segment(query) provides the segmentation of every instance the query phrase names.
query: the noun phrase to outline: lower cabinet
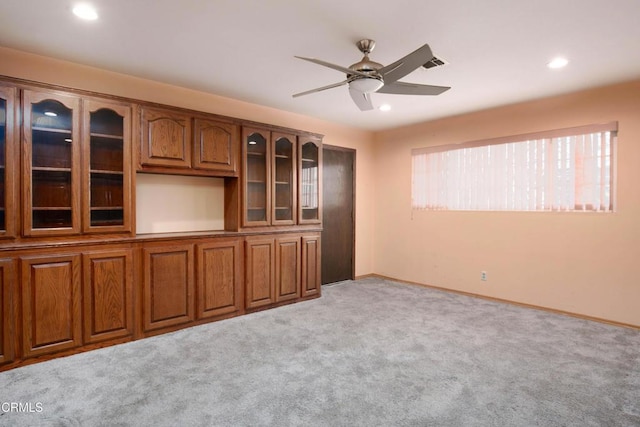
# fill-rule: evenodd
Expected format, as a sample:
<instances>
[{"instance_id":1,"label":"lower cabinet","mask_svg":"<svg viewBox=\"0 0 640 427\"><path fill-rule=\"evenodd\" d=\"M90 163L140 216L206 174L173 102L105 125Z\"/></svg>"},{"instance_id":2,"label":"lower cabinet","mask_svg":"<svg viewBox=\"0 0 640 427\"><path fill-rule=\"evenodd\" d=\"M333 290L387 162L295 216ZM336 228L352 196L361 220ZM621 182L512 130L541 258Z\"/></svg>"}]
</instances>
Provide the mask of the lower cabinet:
<instances>
[{"instance_id":1,"label":"lower cabinet","mask_svg":"<svg viewBox=\"0 0 640 427\"><path fill-rule=\"evenodd\" d=\"M107 345L222 318L320 295L320 234L316 232L303 233L285 233L244 236L198 237L142 241L123 244L68 247L61 251L50 248L39 250L32 248L7 253L7 257L0 260L0 369L10 369L30 358L50 358L61 352L67 354L82 349Z\"/></svg>"},{"instance_id":2,"label":"lower cabinet","mask_svg":"<svg viewBox=\"0 0 640 427\"><path fill-rule=\"evenodd\" d=\"M143 330L148 331L183 324L194 320L194 248L192 244L182 245L163 245L144 247L142 251L143 275Z\"/></svg>"},{"instance_id":3,"label":"lower cabinet","mask_svg":"<svg viewBox=\"0 0 640 427\"><path fill-rule=\"evenodd\" d=\"M26 257L21 258L22 276L22 352L24 357L36 356L79 346L82 341L81 300L81 257L78 253L65 255Z\"/></svg>"},{"instance_id":4,"label":"lower cabinet","mask_svg":"<svg viewBox=\"0 0 640 427\"><path fill-rule=\"evenodd\" d=\"M0 259L0 365L13 361L14 355L15 333L14 334L15 314L14 306L18 299L14 298L15 290L13 287L14 279L14 264L12 260Z\"/></svg>"},{"instance_id":5,"label":"lower cabinet","mask_svg":"<svg viewBox=\"0 0 640 427\"><path fill-rule=\"evenodd\" d=\"M197 266L196 278L197 284L197 319L209 318L236 312L242 310L242 277L241 263L242 241L235 239L221 239L208 243L196 244L197 258L196 262Z\"/></svg>"},{"instance_id":6,"label":"lower cabinet","mask_svg":"<svg viewBox=\"0 0 640 427\"><path fill-rule=\"evenodd\" d=\"M306 235L292 234L285 234L247 237L245 243L245 298L246 308L250 309L268 306L279 302L296 300L300 298L308 298L320 295L320 233L311 233Z\"/></svg>"},{"instance_id":7,"label":"lower cabinet","mask_svg":"<svg viewBox=\"0 0 640 427\"><path fill-rule=\"evenodd\" d=\"M133 258L131 249L109 250L83 253L83 304L84 326L84 344L130 336L133 332Z\"/></svg>"}]
</instances>

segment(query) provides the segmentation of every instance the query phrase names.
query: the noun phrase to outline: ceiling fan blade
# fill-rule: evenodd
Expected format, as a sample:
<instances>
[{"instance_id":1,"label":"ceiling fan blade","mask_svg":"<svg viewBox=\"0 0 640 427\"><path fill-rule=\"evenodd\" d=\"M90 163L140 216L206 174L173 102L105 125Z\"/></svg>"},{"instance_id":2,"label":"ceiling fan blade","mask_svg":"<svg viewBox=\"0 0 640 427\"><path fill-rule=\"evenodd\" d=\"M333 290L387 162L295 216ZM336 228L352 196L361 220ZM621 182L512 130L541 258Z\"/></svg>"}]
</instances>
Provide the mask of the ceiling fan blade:
<instances>
[{"instance_id":1,"label":"ceiling fan blade","mask_svg":"<svg viewBox=\"0 0 640 427\"><path fill-rule=\"evenodd\" d=\"M355 103L361 111L367 111L373 109L373 105L371 99L370 94L365 93L349 88L349 90L351 97Z\"/></svg>"},{"instance_id":2,"label":"ceiling fan blade","mask_svg":"<svg viewBox=\"0 0 640 427\"><path fill-rule=\"evenodd\" d=\"M415 70L432 59L434 56L428 44L426 44L397 61L378 70L378 73L382 75L385 83L393 83Z\"/></svg>"},{"instance_id":3,"label":"ceiling fan blade","mask_svg":"<svg viewBox=\"0 0 640 427\"><path fill-rule=\"evenodd\" d=\"M295 58L301 59L307 61L320 65L339 71L343 72L349 75L357 75L367 77L369 77L369 75L365 73L358 71L354 70L324 61L313 58L309 58L305 57L295 56Z\"/></svg>"},{"instance_id":4,"label":"ceiling fan blade","mask_svg":"<svg viewBox=\"0 0 640 427\"><path fill-rule=\"evenodd\" d=\"M385 85L376 92L378 93L412 95L438 95L450 89L450 87L427 85L399 82L395 82L390 84L385 83Z\"/></svg>"},{"instance_id":5,"label":"ceiling fan blade","mask_svg":"<svg viewBox=\"0 0 640 427\"><path fill-rule=\"evenodd\" d=\"M307 95L313 93L318 92L337 87L341 86L348 83L348 80L346 80L341 82L332 84L325 86L313 89L303 92L292 95L294 98L297 97Z\"/></svg>"}]
</instances>

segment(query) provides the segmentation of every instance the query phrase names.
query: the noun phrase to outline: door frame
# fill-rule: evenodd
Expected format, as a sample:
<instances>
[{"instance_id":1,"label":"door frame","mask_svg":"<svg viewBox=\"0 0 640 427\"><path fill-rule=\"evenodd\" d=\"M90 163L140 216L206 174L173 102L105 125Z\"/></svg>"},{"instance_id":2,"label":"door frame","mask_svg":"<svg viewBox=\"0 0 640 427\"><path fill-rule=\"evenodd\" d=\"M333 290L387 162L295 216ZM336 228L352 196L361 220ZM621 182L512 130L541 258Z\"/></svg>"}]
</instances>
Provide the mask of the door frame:
<instances>
[{"instance_id":1,"label":"door frame","mask_svg":"<svg viewBox=\"0 0 640 427\"><path fill-rule=\"evenodd\" d=\"M355 280L356 241L356 183L357 171L356 167L357 161L357 150L355 149L345 147L323 144L322 149L324 150L348 152L353 154L352 171L352 231L353 229L352 238L351 275L351 280ZM324 180L327 175L323 173L323 180ZM326 187L323 182L323 188L327 188ZM325 158L324 153L322 158Z\"/></svg>"}]
</instances>

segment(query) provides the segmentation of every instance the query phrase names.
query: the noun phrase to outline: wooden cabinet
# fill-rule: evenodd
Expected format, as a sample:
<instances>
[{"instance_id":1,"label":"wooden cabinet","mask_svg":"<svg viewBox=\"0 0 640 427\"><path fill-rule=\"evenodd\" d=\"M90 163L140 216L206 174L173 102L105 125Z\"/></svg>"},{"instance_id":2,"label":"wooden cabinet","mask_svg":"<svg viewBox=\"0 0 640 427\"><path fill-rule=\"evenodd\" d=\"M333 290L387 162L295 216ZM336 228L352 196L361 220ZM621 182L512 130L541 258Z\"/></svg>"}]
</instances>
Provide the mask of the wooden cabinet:
<instances>
[{"instance_id":1,"label":"wooden cabinet","mask_svg":"<svg viewBox=\"0 0 640 427\"><path fill-rule=\"evenodd\" d=\"M296 152L296 135L251 128L243 128L243 181L244 195L243 226L288 225L294 225L296 221L296 197L297 193L296 168L297 161Z\"/></svg>"},{"instance_id":2,"label":"wooden cabinet","mask_svg":"<svg viewBox=\"0 0 640 427\"><path fill-rule=\"evenodd\" d=\"M320 295L320 233L309 233L304 235L296 234L278 234L262 236L250 236L246 238L245 265L246 307L249 309L267 306L280 302L312 297Z\"/></svg>"},{"instance_id":3,"label":"wooden cabinet","mask_svg":"<svg viewBox=\"0 0 640 427\"><path fill-rule=\"evenodd\" d=\"M16 88L0 85L0 237L14 237L15 233L17 210L12 207L17 206L15 198L17 188L15 174L15 166L19 161L19 153L16 149L16 136L20 133L15 131L16 127L15 122L15 112L16 104L17 94Z\"/></svg>"},{"instance_id":4,"label":"wooden cabinet","mask_svg":"<svg viewBox=\"0 0 640 427\"><path fill-rule=\"evenodd\" d=\"M14 330L15 320L17 311L13 309L18 299L16 296L14 299L15 291L13 284L15 281L13 270L13 260L0 259L0 365L13 361L14 355L15 334Z\"/></svg>"},{"instance_id":5,"label":"wooden cabinet","mask_svg":"<svg viewBox=\"0 0 640 427\"><path fill-rule=\"evenodd\" d=\"M22 274L21 282L22 306L22 327L23 357L29 357L54 352L79 346L82 340L81 301L81 258L79 254L64 254L66 255L25 257L21 258Z\"/></svg>"},{"instance_id":6,"label":"wooden cabinet","mask_svg":"<svg viewBox=\"0 0 640 427\"><path fill-rule=\"evenodd\" d=\"M190 322L194 319L194 250L192 244L166 245L151 246L143 248L143 327L145 331L149 331Z\"/></svg>"},{"instance_id":7,"label":"wooden cabinet","mask_svg":"<svg viewBox=\"0 0 640 427\"><path fill-rule=\"evenodd\" d=\"M242 242L237 239L217 239L213 242L198 244L196 248L197 254L197 319L209 318L241 311L243 306L242 301L242 277L241 266Z\"/></svg>"},{"instance_id":8,"label":"wooden cabinet","mask_svg":"<svg viewBox=\"0 0 640 427\"><path fill-rule=\"evenodd\" d=\"M317 233L302 236L302 259L301 292L301 297L305 298L319 295L321 288L321 256L320 235Z\"/></svg>"},{"instance_id":9,"label":"wooden cabinet","mask_svg":"<svg viewBox=\"0 0 640 427\"><path fill-rule=\"evenodd\" d=\"M83 232L126 232L131 230L131 105L92 99L88 99L83 104L83 195Z\"/></svg>"},{"instance_id":10,"label":"wooden cabinet","mask_svg":"<svg viewBox=\"0 0 640 427\"><path fill-rule=\"evenodd\" d=\"M43 91L25 90L23 94L23 120L24 124L23 137L23 234L27 236L77 234L80 230L80 111L80 98Z\"/></svg>"},{"instance_id":11,"label":"wooden cabinet","mask_svg":"<svg viewBox=\"0 0 640 427\"><path fill-rule=\"evenodd\" d=\"M322 153L321 142L319 138L306 136L298 138L299 150L298 166L299 174L299 193L298 197L299 203L298 224L316 224L321 223L322 192L321 188L322 178Z\"/></svg>"},{"instance_id":12,"label":"wooden cabinet","mask_svg":"<svg viewBox=\"0 0 640 427\"><path fill-rule=\"evenodd\" d=\"M131 249L103 250L83 254L83 304L84 326L84 344L131 336L133 332L133 259Z\"/></svg>"},{"instance_id":13,"label":"wooden cabinet","mask_svg":"<svg viewBox=\"0 0 640 427\"><path fill-rule=\"evenodd\" d=\"M190 115L176 111L143 107L142 112L140 159L141 165L173 167L171 168L191 168L191 153L192 123Z\"/></svg>"},{"instance_id":14,"label":"wooden cabinet","mask_svg":"<svg viewBox=\"0 0 640 427\"><path fill-rule=\"evenodd\" d=\"M219 119L212 115L198 114L194 115L181 110L163 109L143 107L141 115L141 146L139 152L139 169L152 172L191 175L233 177L238 175L239 126L232 122Z\"/></svg>"},{"instance_id":15,"label":"wooden cabinet","mask_svg":"<svg viewBox=\"0 0 640 427\"><path fill-rule=\"evenodd\" d=\"M129 104L37 90L23 90L23 125L22 200L24 216L23 236L45 236L103 232L131 232L131 108Z\"/></svg>"},{"instance_id":16,"label":"wooden cabinet","mask_svg":"<svg viewBox=\"0 0 640 427\"><path fill-rule=\"evenodd\" d=\"M197 169L234 174L237 172L238 125L209 119L199 118L194 118L193 167Z\"/></svg>"}]
</instances>

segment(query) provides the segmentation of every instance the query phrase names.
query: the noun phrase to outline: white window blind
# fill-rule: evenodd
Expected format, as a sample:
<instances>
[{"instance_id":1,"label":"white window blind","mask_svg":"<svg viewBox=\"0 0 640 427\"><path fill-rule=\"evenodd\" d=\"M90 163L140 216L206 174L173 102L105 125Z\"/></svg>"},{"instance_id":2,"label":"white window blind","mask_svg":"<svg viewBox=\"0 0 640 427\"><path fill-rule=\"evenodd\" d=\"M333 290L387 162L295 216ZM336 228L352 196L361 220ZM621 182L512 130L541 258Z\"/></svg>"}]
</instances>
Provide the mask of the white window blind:
<instances>
[{"instance_id":1,"label":"white window blind","mask_svg":"<svg viewBox=\"0 0 640 427\"><path fill-rule=\"evenodd\" d=\"M413 209L448 210L568 211L613 211L613 166L615 137L617 130L617 123L595 125L454 145L412 150L412 205Z\"/></svg>"}]
</instances>

